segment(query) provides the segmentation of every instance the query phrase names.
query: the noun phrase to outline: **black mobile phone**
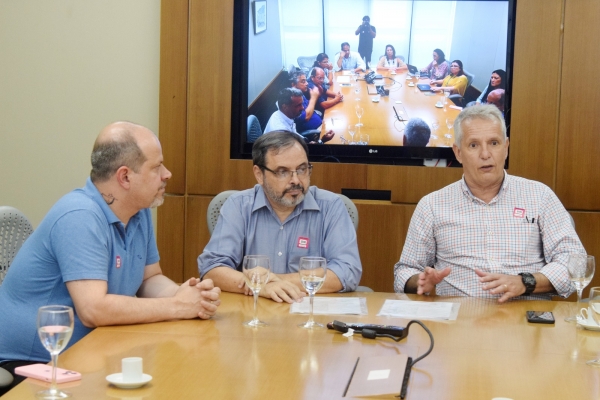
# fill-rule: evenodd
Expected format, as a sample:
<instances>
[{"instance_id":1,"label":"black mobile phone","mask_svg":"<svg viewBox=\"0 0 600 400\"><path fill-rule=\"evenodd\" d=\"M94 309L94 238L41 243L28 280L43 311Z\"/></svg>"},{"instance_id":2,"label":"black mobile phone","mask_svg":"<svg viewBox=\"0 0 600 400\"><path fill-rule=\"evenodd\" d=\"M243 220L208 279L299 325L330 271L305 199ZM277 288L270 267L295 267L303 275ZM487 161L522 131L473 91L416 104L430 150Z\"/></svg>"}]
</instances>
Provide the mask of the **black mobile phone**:
<instances>
[{"instance_id":1,"label":"black mobile phone","mask_svg":"<svg viewBox=\"0 0 600 400\"><path fill-rule=\"evenodd\" d=\"M536 311L527 311L526 313L527 321L531 323L533 323L554 324L555 320L552 312Z\"/></svg>"}]
</instances>

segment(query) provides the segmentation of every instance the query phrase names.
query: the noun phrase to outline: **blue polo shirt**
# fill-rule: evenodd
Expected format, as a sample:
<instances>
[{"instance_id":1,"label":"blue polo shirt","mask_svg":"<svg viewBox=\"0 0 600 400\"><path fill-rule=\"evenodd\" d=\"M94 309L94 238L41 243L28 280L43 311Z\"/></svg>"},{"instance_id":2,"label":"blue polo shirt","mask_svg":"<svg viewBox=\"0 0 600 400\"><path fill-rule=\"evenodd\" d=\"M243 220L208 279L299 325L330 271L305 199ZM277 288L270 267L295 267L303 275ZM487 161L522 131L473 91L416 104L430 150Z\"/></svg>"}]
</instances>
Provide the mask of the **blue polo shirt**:
<instances>
[{"instance_id":1,"label":"blue polo shirt","mask_svg":"<svg viewBox=\"0 0 600 400\"><path fill-rule=\"evenodd\" d=\"M158 262L159 258L154 236L150 210L145 208L133 216L125 227L108 206L92 182L88 177L85 188L77 189L61 198L51 209L39 226L23 245L10 267L3 283L0 287L0 359L11 359L49 361L49 352L42 346L37 334L36 321L38 308L47 305L63 305L74 306L65 283L77 280L103 280L108 282L108 293L130 296L134 296L142 283L145 266ZM68 346L75 343L92 330L82 325L75 310L74 332Z\"/></svg>"}]
</instances>

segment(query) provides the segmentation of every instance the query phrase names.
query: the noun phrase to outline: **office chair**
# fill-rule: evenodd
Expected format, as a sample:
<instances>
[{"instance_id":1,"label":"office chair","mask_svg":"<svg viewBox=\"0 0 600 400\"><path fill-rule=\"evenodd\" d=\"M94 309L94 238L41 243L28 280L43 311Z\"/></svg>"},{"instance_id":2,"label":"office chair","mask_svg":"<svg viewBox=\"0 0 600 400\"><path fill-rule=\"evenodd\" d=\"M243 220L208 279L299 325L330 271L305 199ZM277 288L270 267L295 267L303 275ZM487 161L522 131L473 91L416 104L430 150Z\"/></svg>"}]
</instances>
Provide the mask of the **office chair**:
<instances>
[{"instance_id":1,"label":"office chair","mask_svg":"<svg viewBox=\"0 0 600 400\"><path fill-rule=\"evenodd\" d=\"M308 75L309 72L312 68L316 59L317 55L313 56L298 56L297 61L298 65L302 71L303 71Z\"/></svg>"},{"instance_id":2,"label":"office chair","mask_svg":"<svg viewBox=\"0 0 600 400\"><path fill-rule=\"evenodd\" d=\"M0 206L0 284L2 283L5 274L14 258L24 242L30 236L33 231L32 225L24 214L17 209L9 206Z\"/></svg>"},{"instance_id":3,"label":"office chair","mask_svg":"<svg viewBox=\"0 0 600 400\"><path fill-rule=\"evenodd\" d=\"M210 234L212 235L220 213L220 209L229 196L237 192L236 190L228 190L220 193L213 198L210 203L207 210L207 223ZM345 195L339 194L338 195L343 202L353 223L355 230L358 228L358 211L355 204ZM355 291L369 292L373 292L373 290L365 286L358 286Z\"/></svg>"},{"instance_id":4,"label":"office chair","mask_svg":"<svg viewBox=\"0 0 600 400\"><path fill-rule=\"evenodd\" d=\"M24 242L30 236L33 231L32 225L26 217L18 209L7 206L0 206L0 285L1 285L7 270ZM14 379L12 374L8 371L0 367L0 388L6 388L12 384Z\"/></svg>"},{"instance_id":5,"label":"office chair","mask_svg":"<svg viewBox=\"0 0 600 400\"><path fill-rule=\"evenodd\" d=\"M454 104L460 107L465 107L466 105L464 99L464 97L459 94L452 94L448 97ZM465 70L463 70L464 74L467 78L467 85L465 89L465 93L466 95L466 90L470 87L474 79L474 74L471 73Z\"/></svg>"},{"instance_id":6,"label":"office chair","mask_svg":"<svg viewBox=\"0 0 600 400\"><path fill-rule=\"evenodd\" d=\"M259 121L257 117L253 115L249 115L247 119L247 142L252 143L256 141L258 137L262 135L262 129Z\"/></svg>"}]
</instances>

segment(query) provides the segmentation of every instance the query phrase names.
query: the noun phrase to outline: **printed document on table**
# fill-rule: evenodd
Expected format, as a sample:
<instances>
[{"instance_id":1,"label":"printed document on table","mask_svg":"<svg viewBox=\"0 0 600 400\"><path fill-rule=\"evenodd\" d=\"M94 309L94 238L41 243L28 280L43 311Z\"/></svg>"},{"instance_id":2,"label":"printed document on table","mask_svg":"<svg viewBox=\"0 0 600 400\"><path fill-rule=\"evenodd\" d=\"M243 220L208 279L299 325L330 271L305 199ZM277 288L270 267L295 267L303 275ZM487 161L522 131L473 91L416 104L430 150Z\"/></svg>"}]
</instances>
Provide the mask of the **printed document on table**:
<instances>
[{"instance_id":1,"label":"printed document on table","mask_svg":"<svg viewBox=\"0 0 600 400\"><path fill-rule=\"evenodd\" d=\"M377 315L382 316L396 317L408 319L443 320L456 320L458 312L461 303L441 302L427 302L404 300L395 300L387 299L383 305L380 311Z\"/></svg>"},{"instance_id":2,"label":"printed document on table","mask_svg":"<svg viewBox=\"0 0 600 400\"><path fill-rule=\"evenodd\" d=\"M350 76L348 75L337 76L337 82L341 84L342 83L350 83Z\"/></svg>"},{"instance_id":3,"label":"printed document on table","mask_svg":"<svg viewBox=\"0 0 600 400\"><path fill-rule=\"evenodd\" d=\"M314 297L314 314L329 315L367 315L368 311L366 302L366 298L348 297ZM309 297L305 297L301 303L293 303L290 308L290 313L309 314L310 312L310 301Z\"/></svg>"}]
</instances>

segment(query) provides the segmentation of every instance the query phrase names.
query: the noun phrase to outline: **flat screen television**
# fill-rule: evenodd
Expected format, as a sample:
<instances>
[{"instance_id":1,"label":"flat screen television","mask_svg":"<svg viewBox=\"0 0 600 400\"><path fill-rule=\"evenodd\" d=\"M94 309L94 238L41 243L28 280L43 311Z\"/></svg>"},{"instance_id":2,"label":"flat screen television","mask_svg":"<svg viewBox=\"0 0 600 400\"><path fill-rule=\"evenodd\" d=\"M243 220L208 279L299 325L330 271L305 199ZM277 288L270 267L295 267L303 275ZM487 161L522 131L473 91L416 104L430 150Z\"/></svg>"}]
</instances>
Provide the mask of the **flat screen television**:
<instances>
[{"instance_id":1,"label":"flat screen television","mask_svg":"<svg viewBox=\"0 0 600 400\"><path fill-rule=\"evenodd\" d=\"M431 62L433 49L442 49L447 61L461 60L465 71L474 78L464 95L464 104L474 100L487 86L493 71L500 69L506 72L505 81L504 114L508 136L510 132L512 73L515 28L516 0L459 0L451 1L413 0L306 0L299 2L292 0L234 0L231 121L231 159L251 159L252 140L248 138L248 115L255 115L264 129L271 114L277 110L276 99L280 90L289 86L288 70L301 68L299 57L327 53L332 63L343 42L349 42L352 51L358 51L359 36L354 33L367 14L370 18L370 23L376 30L371 58L373 68L385 51L386 45L393 44L398 55L409 65L423 69ZM435 147L413 147L370 140L367 145L351 145L343 130L336 130L336 136L344 136L344 142L309 145L310 161L399 165L423 165L425 159L446 159L449 166L459 166L451 147L451 141ZM410 111L410 101L403 102L387 100L387 106L406 111L405 121L398 120L389 125L389 134L401 137L407 119L420 116L418 111ZM392 93L414 81L407 72L406 80L384 81L384 88ZM445 121L441 120L439 129L434 132L438 137L446 133ZM329 108L322 119L336 123ZM343 102L353 101L354 94L351 88ZM415 96L427 96L414 88ZM431 117L422 116L430 126ZM370 96L363 86L362 96Z\"/></svg>"}]
</instances>

